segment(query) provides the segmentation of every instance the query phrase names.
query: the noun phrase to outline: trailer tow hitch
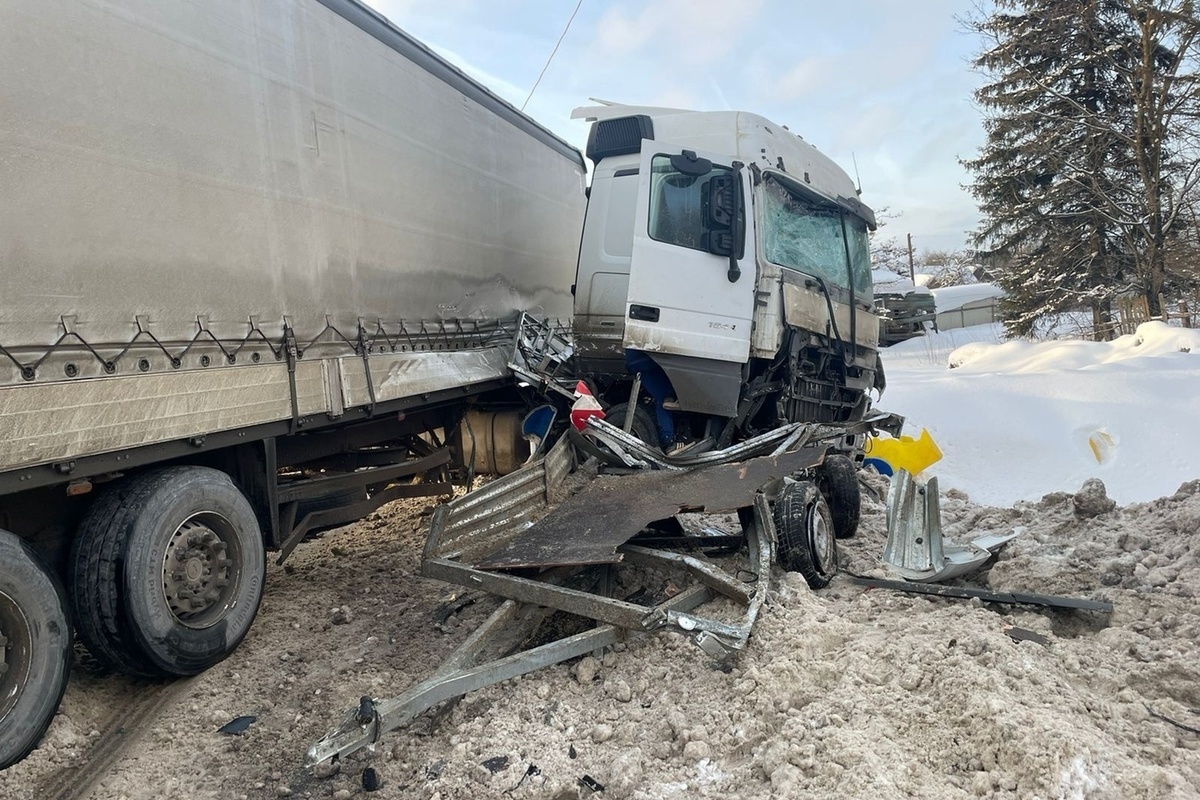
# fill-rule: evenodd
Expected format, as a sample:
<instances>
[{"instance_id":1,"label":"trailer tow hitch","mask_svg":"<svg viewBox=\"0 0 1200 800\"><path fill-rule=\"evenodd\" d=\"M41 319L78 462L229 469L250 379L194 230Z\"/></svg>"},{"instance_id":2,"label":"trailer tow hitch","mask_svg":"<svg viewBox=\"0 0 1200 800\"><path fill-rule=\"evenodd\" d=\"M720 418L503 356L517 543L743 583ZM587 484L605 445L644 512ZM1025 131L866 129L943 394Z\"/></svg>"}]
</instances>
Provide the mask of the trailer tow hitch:
<instances>
[{"instance_id":1,"label":"trailer tow hitch","mask_svg":"<svg viewBox=\"0 0 1200 800\"><path fill-rule=\"evenodd\" d=\"M760 476L819 462L821 452L812 449L692 470L644 471L640 475L611 478L640 503L616 502L602 526L634 524L636 532L674 492L701 492L736 504L747 552L731 556L730 571L722 563L625 541L610 547L580 550L560 534L547 545L533 533L555 494L554 485L570 474L575 452L565 436L544 458L438 508L432 519L420 573L503 598L492 615L461 644L433 675L392 699L363 697L358 706L346 712L340 724L306 751L309 766L374 745L383 735L464 694L660 630L686 635L717 668L726 669L745 647L768 592L775 551L775 528L770 502L782 479L763 482ZM671 577L680 588L656 603L643 605L609 596L607 579L585 585L580 577L594 571L612 570L617 562ZM593 620L594 628L523 650L540 623L557 611ZM701 605L720 595L744 608L737 622L727 622L696 612ZM785 432L781 438L759 443L755 449L775 450L795 432ZM580 491L574 495L592 516L604 513ZM559 503L551 513L571 516L570 500ZM731 469L749 476L740 486L728 476ZM537 578L526 577L535 562L543 564ZM516 565L524 575L504 571ZM559 522L546 527L563 531Z\"/></svg>"}]
</instances>

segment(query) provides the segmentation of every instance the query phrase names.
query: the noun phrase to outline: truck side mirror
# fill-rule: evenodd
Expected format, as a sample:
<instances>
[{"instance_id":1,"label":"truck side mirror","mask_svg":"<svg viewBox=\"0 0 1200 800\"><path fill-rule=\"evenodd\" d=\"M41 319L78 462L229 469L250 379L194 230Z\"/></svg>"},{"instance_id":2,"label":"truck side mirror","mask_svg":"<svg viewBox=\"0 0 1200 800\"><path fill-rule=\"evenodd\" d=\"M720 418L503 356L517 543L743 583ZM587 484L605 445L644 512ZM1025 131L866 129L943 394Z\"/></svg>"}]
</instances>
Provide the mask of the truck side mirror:
<instances>
[{"instance_id":1,"label":"truck side mirror","mask_svg":"<svg viewBox=\"0 0 1200 800\"><path fill-rule=\"evenodd\" d=\"M736 210L739 205L737 187L738 175L734 174L713 175L706 184L704 197L705 229L703 243L708 252L714 255L733 258L737 233L735 224L736 220Z\"/></svg>"},{"instance_id":2,"label":"truck side mirror","mask_svg":"<svg viewBox=\"0 0 1200 800\"><path fill-rule=\"evenodd\" d=\"M706 202L708 227L725 230L732 228L735 211L735 191L734 176L730 174L714 175L707 183L707 191Z\"/></svg>"},{"instance_id":3,"label":"truck side mirror","mask_svg":"<svg viewBox=\"0 0 1200 800\"><path fill-rule=\"evenodd\" d=\"M703 243L707 251L712 254L717 256L726 257L730 256L733 250L733 237L731 232L727 230L707 230L703 235Z\"/></svg>"}]
</instances>

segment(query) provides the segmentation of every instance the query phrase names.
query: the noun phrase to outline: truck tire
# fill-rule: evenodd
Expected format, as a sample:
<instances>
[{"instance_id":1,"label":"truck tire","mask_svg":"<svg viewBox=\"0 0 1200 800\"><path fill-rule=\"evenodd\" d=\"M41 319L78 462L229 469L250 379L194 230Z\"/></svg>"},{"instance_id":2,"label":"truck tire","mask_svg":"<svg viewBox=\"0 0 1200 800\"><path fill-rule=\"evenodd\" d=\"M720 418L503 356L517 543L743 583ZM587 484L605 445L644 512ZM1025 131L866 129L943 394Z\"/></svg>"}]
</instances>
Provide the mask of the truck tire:
<instances>
[{"instance_id":1,"label":"truck tire","mask_svg":"<svg viewBox=\"0 0 1200 800\"><path fill-rule=\"evenodd\" d=\"M133 674L186 677L204 671L232 653L247 633L260 605L265 574L265 556L261 532L253 508L225 473L205 467L181 466L147 472L135 477L95 504L81 525L73 550L72 606L79 618L78 633L95 657L116 669Z\"/></svg>"},{"instance_id":2,"label":"truck tire","mask_svg":"<svg viewBox=\"0 0 1200 800\"><path fill-rule=\"evenodd\" d=\"M129 490L138 487L137 478L113 486L98 496L79 525L71 549L67 591L77 635L89 652L101 665L125 674L146 677L162 677L162 673L141 652L135 644L122 607L119 566L123 562L125 541L110 524L129 500Z\"/></svg>"},{"instance_id":3,"label":"truck tire","mask_svg":"<svg viewBox=\"0 0 1200 800\"><path fill-rule=\"evenodd\" d=\"M634 407L634 415L630 433L652 447L659 447L660 443L656 424L652 414L640 404ZM628 407L628 403L616 403L605 412L605 420L619 428L623 428Z\"/></svg>"},{"instance_id":4,"label":"truck tire","mask_svg":"<svg viewBox=\"0 0 1200 800\"><path fill-rule=\"evenodd\" d=\"M774 506L774 522L776 527L778 556L783 569L801 573L812 589L820 589L828 585L838 569L838 552L829 508L815 483L804 481L786 484Z\"/></svg>"},{"instance_id":5,"label":"truck tire","mask_svg":"<svg viewBox=\"0 0 1200 800\"><path fill-rule=\"evenodd\" d=\"M14 534L0 530L0 770L22 759L36 746L51 722L66 687L73 654L71 627L66 614L66 600L59 582L27 545Z\"/></svg>"},{"instance_id":6,"label":"truck tire","mask_svg":"<svg viewBox=\"0 0 1200 800\"><path fill-rule=\"evenodd\" d=\"M832 453L826 455L824 461L817 474L817 482L829 508L835 536L840 539L846 539L854 536L859 525L861 508L861 493L857 476L857 470L852 459L844 454Z\"/></svg>"}]
</instances>

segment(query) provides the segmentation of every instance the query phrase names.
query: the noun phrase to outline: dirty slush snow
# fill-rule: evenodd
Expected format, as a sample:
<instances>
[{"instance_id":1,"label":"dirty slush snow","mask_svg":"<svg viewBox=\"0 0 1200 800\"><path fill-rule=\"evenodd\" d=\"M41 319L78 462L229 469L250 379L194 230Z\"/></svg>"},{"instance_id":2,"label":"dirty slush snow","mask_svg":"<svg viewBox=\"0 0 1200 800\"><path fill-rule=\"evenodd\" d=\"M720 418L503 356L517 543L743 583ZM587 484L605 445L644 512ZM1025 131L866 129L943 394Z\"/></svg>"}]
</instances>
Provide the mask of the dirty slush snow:
<instances>
[{"instance_id":1,"label":"dirty slush snow","mask_svg":"<svg viewBox=\"0 0 1200 800\"><path fill-rule=\"evenodd\" d=\"M183 685L90 795L97 800L188 798L583 798L600 785L608 798L924 797L1158 798L1199 796L1200 729L1200 480L1168 498L1111 509L1086 503L1081 515L1070 493L1005 508L981 507L954 490L943 497L943 522L950 539L1022 528L989 569L961 580L968 585L1111 600L1113 614L1038 611L864 589L840 575L828 589L813 593L797 575L776 574L775 590L734 670L722 673L683 637L663 634L634 639L614 650L473 693L432 726L426 719L315 775L299 767L305 750L365 694L392 697L426 676L493 609L495 600L414 576L429 508L402 502L299 550L286 569L273 569L260 618L233 658ZM111 706L143 684L97 673L83 660L44 744L25 762L0 774L0 797L34 800L44 779L80 766ZM882 578L885 479L870 475L859 536L841 542L843 571ZM219 735L216 729L242 714L258 718L241 736ZM1042 635L1047 644L1009 637L1015 627ZM362 782L370 766L379 791L367 796Z\"/></svg>"}]
</instances>

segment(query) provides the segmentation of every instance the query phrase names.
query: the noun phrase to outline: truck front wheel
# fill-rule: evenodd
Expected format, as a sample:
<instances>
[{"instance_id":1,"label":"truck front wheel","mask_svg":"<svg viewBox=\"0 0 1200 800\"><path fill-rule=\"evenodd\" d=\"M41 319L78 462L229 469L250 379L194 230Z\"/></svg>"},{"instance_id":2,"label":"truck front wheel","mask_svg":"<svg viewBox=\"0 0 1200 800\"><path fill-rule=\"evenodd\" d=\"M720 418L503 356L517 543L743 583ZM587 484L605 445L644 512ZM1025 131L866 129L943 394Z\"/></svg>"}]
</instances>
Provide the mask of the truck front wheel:
<instances>
[{"instance_id":1,"label":"truck front wheel","mask_svg":"<svg viewBox=\"0 0 1200 800\"><path fill-rule=\"evenodd\" d=\"M4 769L25 757L36 745L51 722L65 689L72 659L72 635L65 611L65 598L59 583L23 541L13 534L0 529L0 769Z\"/></svg>"},{"instance_id":2,"label":"truck front wheel","mask_svg":"<svg viewBox=\"0 0 1200 800\"><path fill-rule=\"evenodd\" d=\"M162 469L136 476L97 502L81 525L73 552L74 579L70 591L80 636L96 658L121 671L137 674L184 676L197 674L226 658L238 646L250 628L261 600L265 570L263 542L256 516L245 497L224 472L203 467L185 466Z\"/></svg>"},{"instance_id":3,"label":"truck front wheel","mask_svg":"<svg viewBox=\"0 0 1200 800\"><path fill-rule=\"evenodd\" d=\"M825 456L824 462L818 470L817 481L822 493L829 507L835 536L840 539L854 537L859 525L861 510L861 492L859 487L856 467L851 457L838 453L830 453Z\"/></svg>"},{"instance_id":4,"label":"truck front wheel","mask_svg":"<svg viewBox=\"0 0 1200 800\"><path fill-rule=\"evenodd\" d=\"M774 521L777 533L777 549L780 562L784 569L802 574L812 589L820 589L828 585L838 570L838 554L830 511L818 487L812 482L803 481L786 484L774 506Z\"/></svg>"}]
</instances>

